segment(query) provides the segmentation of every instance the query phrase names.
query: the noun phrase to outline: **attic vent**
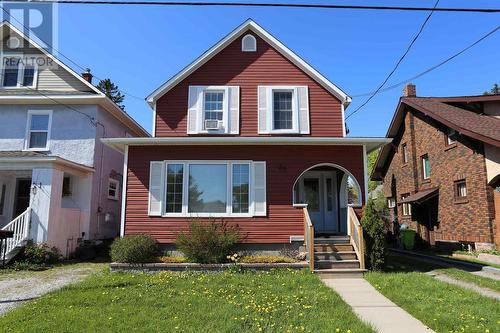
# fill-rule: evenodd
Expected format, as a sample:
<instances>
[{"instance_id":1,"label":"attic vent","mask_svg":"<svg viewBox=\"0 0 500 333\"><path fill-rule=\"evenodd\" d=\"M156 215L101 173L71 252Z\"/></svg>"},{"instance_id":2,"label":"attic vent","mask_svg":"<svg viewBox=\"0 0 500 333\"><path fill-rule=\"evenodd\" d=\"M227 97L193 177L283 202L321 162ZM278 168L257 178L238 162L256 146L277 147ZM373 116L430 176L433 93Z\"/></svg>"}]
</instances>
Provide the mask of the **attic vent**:
<instances>
[{"instance_id":1,"label":"attic vent","mask_svg":"<svg viewBox=\"0 0 500 333\"><path fill-rule=\"evenodd\" d=\"M245 52L255 52L257 47L256 43L257 45L256 39L253 35L249 34L248 34L244 36L242 40L242 51Z\"/></svg>"}]
</instances>

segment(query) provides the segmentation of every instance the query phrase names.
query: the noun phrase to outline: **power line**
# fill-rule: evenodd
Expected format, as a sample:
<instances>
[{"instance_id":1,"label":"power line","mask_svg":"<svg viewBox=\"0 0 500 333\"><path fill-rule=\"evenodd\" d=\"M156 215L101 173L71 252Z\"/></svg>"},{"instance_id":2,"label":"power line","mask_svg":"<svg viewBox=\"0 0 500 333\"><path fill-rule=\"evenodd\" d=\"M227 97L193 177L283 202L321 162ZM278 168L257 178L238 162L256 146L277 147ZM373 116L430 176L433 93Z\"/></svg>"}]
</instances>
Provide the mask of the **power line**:
<instances>
[{"instance_id":1,"label":"power line","mask_svg":"<svg viewBox=\"0 0 500 333\"><path fill-rule=\"evenodd\" d=\"M419 37L433 14L435 9L439 3L440 0L436 0L434 7L428 15L420 27L419 31L417 33L413 38L403 54L399 59L393 68L389 73L384 80L369 98L364 102L357 108L346 117L345 120L349 119L353 115L359 111L365 106L374 98L387 82L390 78L395 72L401 63L407 55Z\"/></svg>"},{"instance_id":2,"label":"power line","mask_svg":"<svg viewBox=\"0 0 500 333\"><path fill-rule=\"evenodd\" d=\"M489 37L499 30L500 26L497 27L490 31L479 39L474 42L456 53L437 64L414 76L387 87L380 90L379 93L391 90L413 81L414 80L421 77L430 72L440 67L462 54L470 49L485 39ZM359 94L355 95L352 95L352 97L359 97L368 96L374 93L370 92L368 93Z\"/></svg>"},{"instance_id":3,"label":"power line","mask_svg":"<svg viewBox=\"0 0 500 333\"><path fill-rule=\"evenodd\" d=\"M301 8L334 9L376 10L409 11L427 11L431 10L443 12L464 12L487 13L496 13L500 12L500 8L459 8L445 7L441 8L419 7L389 6L352 5L311 4L289 3L274 3L252 2L209 2L191 1L187 2L171 1L116 1L94 0L8 0L11 2L34 3L74 4L93 5L141 5L164 6L205 6L248 7L278 7Z\"/></svg>"},{"instance_id":4,"label":"power line","mask_svg":"<svg viewBox=\"0 0 500 333\"><path fill-rule=\"evenodd\" d=\"M50 44L45 41L43 41L47 46L56 51L59 56L60 53L60 55L79 68L83 71L89 70L88 69L88 67L84 67L80 65L67 56ZM32 30L24 25L24 23L20 21L15 17L13 16L0 4L1 9L12 19L16 21L19 24L24 27L25 31L28 31L34 34ZM144 99L129 93L123 90L118 88L119 91L126 95L139 100L143 101ZM95 75L92 75L95 77L99 80L101 81L102 79ZM20 2L22 1L17 1ZM34 1L29 1L32 2Z\"/></svg>"}]
</instances>

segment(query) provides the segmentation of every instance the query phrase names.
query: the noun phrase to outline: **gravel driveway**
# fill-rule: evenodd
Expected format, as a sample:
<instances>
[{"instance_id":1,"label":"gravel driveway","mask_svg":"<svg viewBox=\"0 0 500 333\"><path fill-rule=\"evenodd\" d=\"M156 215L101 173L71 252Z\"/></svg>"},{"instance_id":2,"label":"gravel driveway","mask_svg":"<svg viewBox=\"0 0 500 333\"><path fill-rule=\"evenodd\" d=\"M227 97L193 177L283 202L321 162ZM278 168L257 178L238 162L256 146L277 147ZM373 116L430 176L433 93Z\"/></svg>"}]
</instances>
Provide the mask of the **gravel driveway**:
<instances>
[{"instance_id":1,"label":"gravel driveway","mask_svg":"<svg viewBox=\"0 0 500 333\"><path fill-rule=\"evenodd\" d=\"M0 275L0 315L1 315L13 308L21 305L25 302L39 297L47 293L61 288L67 285L78 282L91 275L103 269L103 264L76 264L56 268L45 271L37 272L22 272L3 275L5 276Z\"/></svg>"}]
</instances>

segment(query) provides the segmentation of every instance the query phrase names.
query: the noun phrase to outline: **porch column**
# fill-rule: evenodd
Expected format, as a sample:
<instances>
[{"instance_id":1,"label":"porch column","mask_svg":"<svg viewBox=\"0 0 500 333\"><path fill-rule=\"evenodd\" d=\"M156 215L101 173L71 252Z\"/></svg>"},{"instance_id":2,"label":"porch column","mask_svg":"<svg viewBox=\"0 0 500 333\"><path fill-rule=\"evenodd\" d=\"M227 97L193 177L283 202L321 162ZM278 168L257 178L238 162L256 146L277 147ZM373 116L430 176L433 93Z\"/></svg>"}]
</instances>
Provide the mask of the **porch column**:
<instances>
[{"instance_id":1,"label":"porch column","mask_svg":"<svg viewBox=\"0 0 500 333\"><path fill-rule=\"evenodd\" d=\"M32 209L31 225L30 238L36 242L48 242L49 238L49 225L50 221L55 221L59 218L61 207L63 172L53 168L35 168L32 172L32 188L30 201L30 205Z\"/></svg>"}]
</instances>

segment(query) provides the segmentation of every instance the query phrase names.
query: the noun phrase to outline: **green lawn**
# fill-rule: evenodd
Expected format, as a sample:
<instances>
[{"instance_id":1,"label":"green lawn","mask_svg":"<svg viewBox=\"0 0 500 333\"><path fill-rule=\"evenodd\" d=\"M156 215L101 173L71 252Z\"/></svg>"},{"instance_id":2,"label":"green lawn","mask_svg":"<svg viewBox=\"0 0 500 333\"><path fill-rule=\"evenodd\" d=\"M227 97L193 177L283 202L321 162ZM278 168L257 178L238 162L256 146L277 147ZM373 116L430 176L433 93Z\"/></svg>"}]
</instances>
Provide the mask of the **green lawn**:
<instances>
[{"instance_id":1,"label":"green lawn","mask_svg":"<svg viewBox=\"0 0 500 333\"><path fill-rule=\"evenodd\" d=\"M80 283L43 297L11 312L0 318L0 326L3 331L26 332L126 332L130 331L149 332L341 332L374 332L357 318L337 294L322 284L318 277L307 271L280 270L271 272L245 273L164 273L152 274L101 273Z\"/></svg>"},{"instance_id":2,"label":"green lawn","mask_svg":"<svg viewBox=\"0 0 500 333\"><path fill-rule=\"evenodd\" d=\"M437 332L500 332L500 307L498 301L480 295L475 292L436 280L422 271L435 270L436 266L397 256L390 256L388 268L385 272L370 272L364 276L371 284L387 297Z\"/></svg>"},{"instance_id":3,"label":"green lawn","mask_svg":"<svg viewBox=\"0 0 500 333\"><path fill-rule=\"evenodd\" d=\"M483 287L500 292L500 281L488 278L475 275L465 271L454 268L447 268L445 269L439 269L438 271L457 279L473 283L481 287Z\"/></svg>"}]
</instances>

